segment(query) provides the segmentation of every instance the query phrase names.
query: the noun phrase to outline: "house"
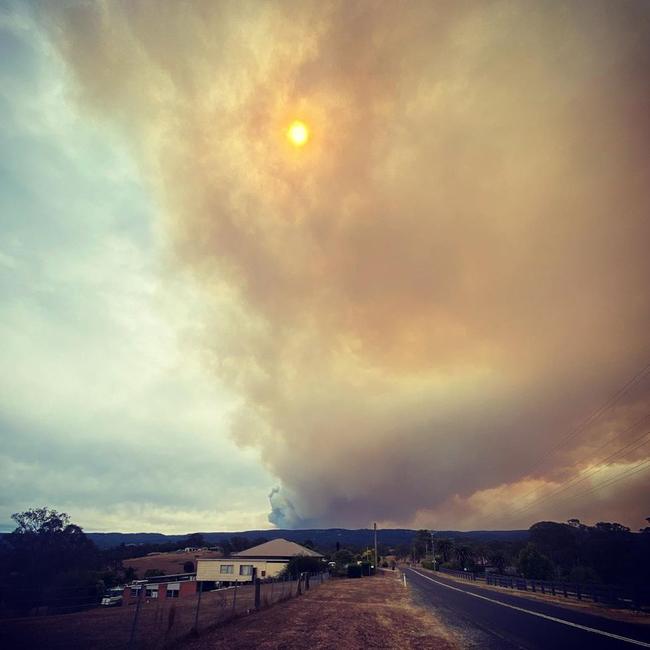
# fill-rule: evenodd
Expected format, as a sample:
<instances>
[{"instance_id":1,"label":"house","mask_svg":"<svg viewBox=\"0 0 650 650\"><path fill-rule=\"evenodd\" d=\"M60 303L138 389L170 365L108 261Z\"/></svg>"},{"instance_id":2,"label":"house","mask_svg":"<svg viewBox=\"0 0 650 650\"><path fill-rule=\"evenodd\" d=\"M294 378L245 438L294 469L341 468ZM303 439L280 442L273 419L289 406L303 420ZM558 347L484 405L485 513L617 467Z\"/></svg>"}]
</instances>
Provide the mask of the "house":
<instances>
[{"instance_id":1,"label":"house","mask_svg":"<svg viewBox=\"0 0 650 650\"><path fill-rule=\"evenodd\" d=\"M195 573L181 574L151 577L145 580L137 580L124 587L122 598L123 604L128 605L137 601L140 596L140 591L144 588L143 597L147 600L157 599L162 600L169 598L177 598L192 595L197 593L197 585Z\"/></svg>"},{"instance_id":2,"label":"house","mask_svg":"<svg viewBox=\"0 0 650 650\"><path fill-rule=\"evenodd\" d=\"M264 579L277 577L285 568L290 560L295 557L304 556L322 559L322 555L311 549L281 538L277 538L246 550L234 553L229 558L197 558L197 581L204 581L225 584L248 582L252 580L253 569L257 569L257 577Z\"/></svg>"}]
</instances>

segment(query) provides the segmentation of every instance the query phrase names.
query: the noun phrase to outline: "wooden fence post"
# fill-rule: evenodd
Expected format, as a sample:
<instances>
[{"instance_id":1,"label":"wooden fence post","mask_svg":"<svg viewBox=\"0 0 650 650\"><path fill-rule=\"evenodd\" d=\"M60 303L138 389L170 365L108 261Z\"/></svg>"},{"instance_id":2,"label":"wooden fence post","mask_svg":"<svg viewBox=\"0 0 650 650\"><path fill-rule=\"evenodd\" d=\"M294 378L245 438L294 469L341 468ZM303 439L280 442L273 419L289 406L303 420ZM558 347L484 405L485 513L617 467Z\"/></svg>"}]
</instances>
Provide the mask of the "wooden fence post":
<instances>
[{"instance_id":1,"label":"wooden fence post","mask_svg":"<svg viewBox=\"0 0 650 650\"><path fill-rule=\"evenodd\" d=\"M144 593L145 589L145 585L141 584L139 589L133 621L128 646L129 650L133 648L137 623L138 618L141 604L143 598L142 594Z\"/></svg>"},{"instance_id":2,"label":"wooden fence post","mask_svg":"<svg viewBox=\"0 0 650 650\"><path fill-rule=\"evenodd\" d=\"M202 581L199 581L198 584L199 589L198 590L198 596L196 608L194 626L192 631L194 635L198 635L198 628L199 614L201 602L202 594Z\"/></svg>"},{"instance_id":3,"label":"wooden fence post","mask_svg":"<svg viewBox=\"0 0 650 650\"><path fill-rule=\"evenodd\" d=\"M257 569L253 566L252 573L252 581L254 585L254 608L259 611L261 604L261 582L257 575Z\"/></svg>"}]
</instances>

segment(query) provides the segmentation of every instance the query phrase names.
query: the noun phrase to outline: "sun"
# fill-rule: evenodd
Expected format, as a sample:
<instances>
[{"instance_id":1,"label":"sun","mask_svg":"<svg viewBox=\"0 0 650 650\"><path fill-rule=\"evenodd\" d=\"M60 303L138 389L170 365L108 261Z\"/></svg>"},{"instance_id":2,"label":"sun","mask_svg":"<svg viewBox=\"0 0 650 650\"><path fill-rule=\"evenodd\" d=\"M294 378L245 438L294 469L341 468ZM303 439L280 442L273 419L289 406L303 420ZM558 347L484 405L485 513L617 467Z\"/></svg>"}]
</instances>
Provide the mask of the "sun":
<instances>
[{"instance_id":1,"label":"sun","mask_svg":"<svg viewBox=\"0 0 650 650\"><path fill-rule=\"evenodd\" d=\"M309 130L305 123L298 120L292 122L287 131L287 137L294 146L299 147L303 146L309 140Z\"/></svg>"}]
</instances>

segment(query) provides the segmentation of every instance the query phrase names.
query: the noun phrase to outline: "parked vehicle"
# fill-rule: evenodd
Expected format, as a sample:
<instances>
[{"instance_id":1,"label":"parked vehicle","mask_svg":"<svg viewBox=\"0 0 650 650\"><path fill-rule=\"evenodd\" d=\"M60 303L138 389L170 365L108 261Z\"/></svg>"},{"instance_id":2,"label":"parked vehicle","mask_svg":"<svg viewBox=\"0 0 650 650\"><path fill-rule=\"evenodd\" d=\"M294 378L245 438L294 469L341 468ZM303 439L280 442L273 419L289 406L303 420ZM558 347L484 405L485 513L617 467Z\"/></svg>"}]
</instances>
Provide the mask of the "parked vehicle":
<instances>
[{"instance_id":1,"label":"parked vehicle","mask_svg":"<svg viewBox=\"0 0 650 650\"><path fill-rule=\"evenodd\" d=\"M102 598L101 605L109 607L112 606L121 606L123 599L123 588L119 587L108 590Z\"/></svg>"}]
</instances>

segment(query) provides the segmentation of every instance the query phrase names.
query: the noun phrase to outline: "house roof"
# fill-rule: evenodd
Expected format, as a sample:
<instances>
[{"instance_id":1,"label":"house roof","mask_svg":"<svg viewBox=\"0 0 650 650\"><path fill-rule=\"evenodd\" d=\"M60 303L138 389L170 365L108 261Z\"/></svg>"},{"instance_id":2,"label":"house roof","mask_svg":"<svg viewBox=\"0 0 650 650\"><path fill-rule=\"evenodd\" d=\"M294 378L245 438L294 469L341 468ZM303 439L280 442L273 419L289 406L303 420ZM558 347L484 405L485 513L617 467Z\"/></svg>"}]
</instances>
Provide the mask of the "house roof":
<instances>
[{"instance_id":1,"label":"house roof","mask_svg":"<svg viewBox=\"0 0 650 650\"><path fill-rule=\"evenodd\" d=\"M246 550L231 554L234 557L275 557L288 558L296 556L323 557L321 554L297 543L280 538L277 538Z\"/></svg>"}]
</instances>

